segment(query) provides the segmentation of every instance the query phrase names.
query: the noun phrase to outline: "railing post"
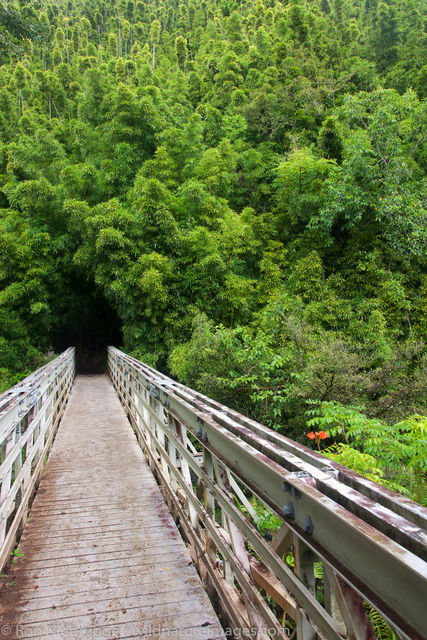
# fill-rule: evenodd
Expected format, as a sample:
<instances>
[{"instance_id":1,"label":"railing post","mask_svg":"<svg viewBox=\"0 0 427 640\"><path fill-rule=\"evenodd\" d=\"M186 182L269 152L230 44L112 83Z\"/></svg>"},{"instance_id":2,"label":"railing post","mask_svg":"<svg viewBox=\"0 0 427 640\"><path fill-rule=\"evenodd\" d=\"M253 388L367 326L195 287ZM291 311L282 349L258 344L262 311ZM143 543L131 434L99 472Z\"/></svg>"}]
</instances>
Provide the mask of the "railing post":
<instances>
[{"instance_id":1,"label":"railing post","mask_svg":"<svg viewBox=\"0 0 427 640\"><path fill-rule=\"evenodd\" d=\"M203 447L203 467L208 476L213 480L214 478L214 468L213 459L211 454L209 450L205 447ZM204 485L204 505L207 512L210 517L214 518L215 514L215 503L213 494L207 489L206 485Z\"/></svg>"},{"instance_id":2,"label":"railing post","mask_svg":"<svg viewBox=\"0 0 427 640\"><path fill-rule=\"evenodd\" d=\"M315 557L312 551L307 546L295 533L292 537L292 545L294 561L294 566L295 572L314 596L315 594L315 584L314 567ZM307 619L299 608L296 615L297 634L298 640L315 640L317 634Z\"/></svg>"},{"instance_id":3,"label":"railing post","mask_svg":"<svg viewBox=\"0 0 427 640\"><path fill-rule=\"evenodd\" d=\"M148 418L149 422L149 428L147 444L150 451L152 455L149 459L149 464L151 469L154 474L155 471L155 459L157 455L156 452L154 440L153 436L156 432L156 422L154 418L149 414ZM155 411L154 400L150 394L149 399L149 406L151 410Z\"/></svg>"},{"instance_id":4,"label":"railing post","mask_svg":"<svg viewBox=\"0 0 427 640\"><path fill-rule=\"evenodd\" d=\"M7 499L10 489L12 481L12 465L9 471L7 471L1 483L0 498L0 506L3 506ZM0 545L3 546L7 531L7 521L9 516L9 512L3 512L0 522ZM9 436L5 448L5 459L7 459L15 444L15 430Z\"/></svg>"},{"instance_id":5,"label":"railing post","mask_svg":"<svg viewBox=\"0 0 427 640\"><path fill-rule=\"evenodd\" d=\"M168 412L167 418L168 426L168 430L171 436L168 438L169 448L169 454L175 466L171 467L170 481L171 487L175 494L179 485L177 476L176 469L178 465L178 456L176 447L174 443L174 426L172 418Z\"/></svg>"},{"instance_id":6,"label":"railing post","mask_svg":"<svg viewBox=\"0 0 427 640\"><path fill-rule=\"evenodd\" d=\"M169 428L168 421L167 417L164 411L162 406L159 402L155 402L156 406L155 410L158 420L156 423L157 441L158 439L160 445L165 449L167 448L166 445L167 440L165 430ZM170 485L171 477L169 470L169 467L160 449L158 453L160 459L161 465L164 476Z\"/></svg>"},{"instance_id":7,"label":"railing post","mask_svg":"<svg viewBox=\"0 0 427 640\"><path fill-rule=\"evenodd\" d=\"M327 589L330 593L325 593L327 604L331 609L332 614L342 626L343 630L347 629L349 636L355 640L376 640L376 635L373 630L363 605L361 597L348 585L341 580L329 566L325 565L324 568L326 578L325 583Z\"/></svg>"},{"instance_id":8,"label":"railing post","mask_svg":"<svg viewBox=\"0 0 427 640\"><path fill-rule=\"evenodd\" d=\"M182 455L180 456L181 472L184 481L191 491L193 490L190 468L186 459ZM172 419L176 435L187 450L187 430L182 424L175 419ZM187 501L187 507L192 527L197 531L199 528L199 523L197 513L190 501Z\"/></svg>"}]
</instances>

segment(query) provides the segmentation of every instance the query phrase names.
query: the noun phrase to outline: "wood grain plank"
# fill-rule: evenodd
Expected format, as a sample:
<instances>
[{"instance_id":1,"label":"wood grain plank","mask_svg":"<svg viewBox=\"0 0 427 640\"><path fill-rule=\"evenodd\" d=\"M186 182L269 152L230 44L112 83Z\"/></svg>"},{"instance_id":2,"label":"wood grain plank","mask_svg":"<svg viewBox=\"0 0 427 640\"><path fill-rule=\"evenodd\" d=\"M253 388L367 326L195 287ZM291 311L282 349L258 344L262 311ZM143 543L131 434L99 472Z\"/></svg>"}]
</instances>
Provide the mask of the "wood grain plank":
<instances>
[{"instance_id":1,"label":"wood grain plank","mask_svg":"<svg viewBox=\"0 0 427 640\"><path fill-rule=\"evenodd\" d=\"M0 623L11 627L9 638L37 637L52 640L74 638L166 638L174 630L174 637L214 640L225 637L207 595L204 590L187 551L107 376L78 376L18 548L23 556L13 563L7 582L3 585Z\"/></svg>"}]
</instances>

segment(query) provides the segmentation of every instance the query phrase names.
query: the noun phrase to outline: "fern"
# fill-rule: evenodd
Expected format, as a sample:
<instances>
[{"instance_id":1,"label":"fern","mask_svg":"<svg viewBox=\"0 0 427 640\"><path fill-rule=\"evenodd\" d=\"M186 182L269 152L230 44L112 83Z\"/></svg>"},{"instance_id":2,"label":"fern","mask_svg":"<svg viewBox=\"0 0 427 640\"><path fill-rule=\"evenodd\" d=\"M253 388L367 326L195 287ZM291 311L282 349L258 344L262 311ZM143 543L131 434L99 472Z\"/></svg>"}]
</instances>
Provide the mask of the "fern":
<instances>
[{"instance_id":1,"label":"fern","mask_svg":"<svg viewBox=\"0 0 427 640\"><path fill-rule=\"evenodd\" d=\"M427 418L420 415L413 415L392 426L374 418L369 418L361 412L359 407L345 406L335 402L310 402L311 406L307 413L310 417L307 426L326 430L329 436L339 440L323 451L326 456L393 490L409 496L423 505L426 501L425 475L427 471Z\"/></svg>"},{"instance_id":2,"label":"fern","mask_svg":"<svg viewBox=\"0 0 427 640\"><path fill-rule=\"evenodd\" d=\"M314 576L316 580L321 580L323 581L324 576L323 563L321 562L314 562Z\"/></svg>"},{"instance_id":3,"label":"fern","mask_svg":"<svg viewBox=\"0 0 427 640\"><path fill-rule=\"evenodd\" d=\"M397 640L397 636L391 628L386 622L380 614L369 604L365 602L365 609L369 618L371 625L377 639L378 640Z\"/></svg>"}]
</instances>

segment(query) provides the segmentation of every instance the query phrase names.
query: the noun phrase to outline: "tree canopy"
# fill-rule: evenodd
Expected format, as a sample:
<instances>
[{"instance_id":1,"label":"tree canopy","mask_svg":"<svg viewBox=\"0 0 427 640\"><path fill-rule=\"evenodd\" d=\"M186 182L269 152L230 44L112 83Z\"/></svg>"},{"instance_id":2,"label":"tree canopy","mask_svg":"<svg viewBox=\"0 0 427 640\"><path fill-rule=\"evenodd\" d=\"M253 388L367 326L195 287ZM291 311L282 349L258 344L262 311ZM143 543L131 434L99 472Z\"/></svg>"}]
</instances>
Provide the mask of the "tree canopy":
<instances>
[{"instance_id":1,"label":"tree canopy","mask_svg":"<svg viewBox=\"0 0 427 640\"><path fill-rule=\"evenodd\" d=\"M254 0L135 1L131 0L18 0L0 4L0 376L3 389L40 364L56 347L55 336L83 316L78 309L93 308L100 297L120 324L124 348L130 353L281 431L304 442L309 401L357 407L367 419L394 425L425 410L426 354L425 214L427 147L425 38L422 0L334 0ZM91 317L99 326L109 318Z\"/></svg>"}]
</instances>

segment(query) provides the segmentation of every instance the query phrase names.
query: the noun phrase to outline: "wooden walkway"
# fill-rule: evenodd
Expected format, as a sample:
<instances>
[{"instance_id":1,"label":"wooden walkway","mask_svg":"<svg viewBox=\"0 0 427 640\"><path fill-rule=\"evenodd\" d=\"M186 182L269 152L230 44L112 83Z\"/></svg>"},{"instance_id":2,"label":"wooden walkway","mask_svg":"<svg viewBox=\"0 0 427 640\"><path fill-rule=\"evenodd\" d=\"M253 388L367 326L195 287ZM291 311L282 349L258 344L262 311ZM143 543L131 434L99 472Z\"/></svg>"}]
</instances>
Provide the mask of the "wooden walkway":
<instances>
[{"instance_id":1,"label":"wooden walkway","mask_svg":"<svg viewBox=\"0 0 427 640\"><path fill-rule=\"evenodd\" d=\"M19 545L22 556L15 561L2 592L0 638L46 638L50 640L137 638L212 640L225 637L187 551L107 376L78 376Z\"/></svg>"}]
</instances>

